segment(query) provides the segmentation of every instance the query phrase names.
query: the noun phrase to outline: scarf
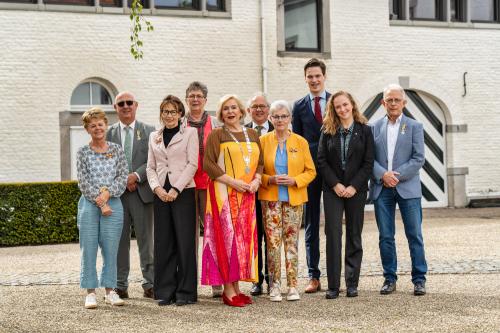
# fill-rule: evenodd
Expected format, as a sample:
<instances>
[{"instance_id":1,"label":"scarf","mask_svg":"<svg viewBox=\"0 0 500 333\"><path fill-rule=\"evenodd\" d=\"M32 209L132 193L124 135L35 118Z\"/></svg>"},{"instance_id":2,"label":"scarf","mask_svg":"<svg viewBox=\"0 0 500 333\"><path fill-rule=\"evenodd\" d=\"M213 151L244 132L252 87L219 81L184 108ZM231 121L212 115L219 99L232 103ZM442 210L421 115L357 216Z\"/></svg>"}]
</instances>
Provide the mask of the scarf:
<instances>
[{"instance_id":1,"label":"scarf","mask_svg":"<svg viewBox=\"0 0 500 333\"><path fill-rule=\"evenodd\" d=\"M198 133L199 145L199 153L203 161L204 147L204 129L208 118L208 114L205 110L202 115L202 117L200 121L196 121L192 119L191 115L189 115L187 120L190 127L196 128Z\"/></svg>"}]
</instances>

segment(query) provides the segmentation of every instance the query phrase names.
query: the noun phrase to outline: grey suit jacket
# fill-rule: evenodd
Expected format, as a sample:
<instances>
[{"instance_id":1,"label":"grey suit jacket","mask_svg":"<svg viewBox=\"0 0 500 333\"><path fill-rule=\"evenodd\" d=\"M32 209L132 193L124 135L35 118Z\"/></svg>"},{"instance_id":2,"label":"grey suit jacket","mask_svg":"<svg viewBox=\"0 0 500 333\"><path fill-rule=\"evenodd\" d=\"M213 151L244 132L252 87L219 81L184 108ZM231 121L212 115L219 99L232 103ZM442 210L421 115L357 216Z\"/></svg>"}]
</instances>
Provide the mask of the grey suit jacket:
<instances>
[{"instance_id":1,"label":"grey suit jacket","mask_svg":"<svg viewBox=\"0 0 500 333\"><path fill-rule=\"evenodd\" d=\"M136 120L133 142L132 161L132 170L138 174L140 178L137 189L139 196L144 203L149 203L153 202L153 194L148 184L146 170L146 166L148 155L148 142L150 134L156 129L152 126L151 126ZM121 136L119 122L111 125L107 133L106 139L111 142L118 143L121 147Z\"/></svg>"},{"instance_id":2,"label":"grey suit jacket","mask_svg":"<svg viewBox=\"0 0 500 333\"><path fill-rule=\"evenodd\" d=\"M422 196L421 186L419 172L425 162L424 149L424 133L422 124L404 115L401 120L393 158L393 170L401 174L398 176L399 182L396 187L398 193L403 199L418 198ZM375 146L375 158L372 178L370 182L370 198L373 200L377 199L382 189L383 185L381 180L388 167L387 136L387 125L388 119L386 115L385 117L377 121L372 128Z\"/></svg>"}]
</instances>

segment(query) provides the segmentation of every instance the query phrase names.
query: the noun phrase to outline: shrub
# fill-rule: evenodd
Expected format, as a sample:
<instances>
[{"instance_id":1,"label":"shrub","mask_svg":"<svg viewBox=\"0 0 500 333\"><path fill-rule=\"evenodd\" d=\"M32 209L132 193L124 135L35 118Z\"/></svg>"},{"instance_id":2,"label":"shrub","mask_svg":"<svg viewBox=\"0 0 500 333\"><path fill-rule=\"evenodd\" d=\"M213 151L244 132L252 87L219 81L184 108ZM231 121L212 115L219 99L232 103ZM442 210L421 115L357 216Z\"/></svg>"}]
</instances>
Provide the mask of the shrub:
<instances>
[{"instance_id":1,"label":"shrub","mask_svg":"<svg viewBox=\"0 0 500 333\"><path fill-rule=\"evenodd\" d=\"M76 222L78 201L81 194L75 181L67 181L65 182L28 183L14 183L0 184L0 246L31 245L70 242L78 241L78 231Z\"/></svg>"}]
</instances>

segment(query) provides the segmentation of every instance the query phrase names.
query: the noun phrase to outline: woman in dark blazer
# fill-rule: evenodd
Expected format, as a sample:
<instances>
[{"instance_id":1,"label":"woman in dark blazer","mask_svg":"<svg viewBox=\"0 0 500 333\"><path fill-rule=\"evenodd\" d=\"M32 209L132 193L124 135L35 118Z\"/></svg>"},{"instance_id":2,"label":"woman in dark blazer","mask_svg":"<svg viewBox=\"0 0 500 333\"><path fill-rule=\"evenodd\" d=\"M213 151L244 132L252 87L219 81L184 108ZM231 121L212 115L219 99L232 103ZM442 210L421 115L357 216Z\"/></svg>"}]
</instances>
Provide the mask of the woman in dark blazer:
<instances>
[{"instance_id":1,"label":"woman in dark blazer","mask_svg":"<svg viewBox=\"0 0 500 333\"><path fill-rule=\"evenodd\" d=\"M318 168L323 178L323 196L325 215L326 247L328 282L327 300L338 298L340 286L342 243L342 218L345 211L346 229L345 260L345 281L347 289L347 297L356 297L363 251L361 236L364 218L364 208L367 196L368 180L372 172L374 157L372 132L367 124L367 119L360 113L357 104L348 92L340 91L332 95L328 101L318 148Z\"/></svg>"},{"instance_id":2,"label":"woman in dark blazer","mask_svg":"<svg viewBox=\"0 0 500 333\"><path fill-rule=\"evenodd\" d=\"M149 145L147 167L147 178L154 195L154 295L161 305L175 304L179 306L195 303L197 299L197 273L195 240L197 236L195 232L196 221L195 210L195 183L193 178L197 169L199 146L197 132L195 128L185 126L181 120L185 113L183 104L178 97L168 95L160 105L160 120L163 128L150 134Z\"/></svg>"}]
</instances>

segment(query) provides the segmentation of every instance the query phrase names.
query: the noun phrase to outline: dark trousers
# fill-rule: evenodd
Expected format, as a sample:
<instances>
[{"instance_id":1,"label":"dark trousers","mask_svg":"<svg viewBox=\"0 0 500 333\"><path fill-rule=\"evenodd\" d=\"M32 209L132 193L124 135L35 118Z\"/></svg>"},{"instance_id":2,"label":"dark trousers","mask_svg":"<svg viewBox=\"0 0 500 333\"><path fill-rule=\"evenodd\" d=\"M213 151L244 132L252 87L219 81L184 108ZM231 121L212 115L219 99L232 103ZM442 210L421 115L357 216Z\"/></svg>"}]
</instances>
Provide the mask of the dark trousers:
<instances>
[{"instance_id":1,"label":"dark trousers","mask_svg":"<svg viewBox=\"0 0 500 333\"><path fill-rule=\"evenodd\" d=\"M154 266L155 270L154 281L154 289L155 299L197 301L197 276L195 234L196 224L195 207L195 196L194 187L183 190L173 202L163 202L155 195L154 202Z\"/></svg>"},{"instance_id":2,"label":"dark trousers","mask_svg":"<svg viewBox=\"0 0 500 333\"><path fill-rule=\"evenodd\" d=\"M356 193L353 197L347 199L338 197L332 190L324 191L325 226L326 236L326 258L329 289L339 289L342 264L342 221L344 210L346 222L345 266L344 271L346 287L357 287L359 279L363 252L361 235L363 227L364 217L364 209L367 193L363 192Z\"/></svg>"},{"instance_id":3,"label":"dark trousers","mask_svg":"<svg viewBox=\"0 0 500 333\"><path fill-rule=\"evenodd\" d=\"M257 234L258 237L257 242L258 264L259 284L263 284L264 279L269 286L268 268L267 261L267 241L265 235L265 231L263 223L263 219L262 210L261 204L256 195L256 212ZM262 251L262 243L264 243L264 251ZM264 253L265 260L263 262L263 257L262 253ZM265 265L264 274L262 273L263 267Z\"/></svg>"},{"instance_id":4,"label":"dark trousers","mask_svg":"<svg viewBox=\"0 0 500 333\"><path fill-rule=\"evenodd\" d=\"M320 279L319 260L320 260L319 239L320 209L320 207L322 188L322 177L318 174L314 180L309 185L307 190L308 192L308 202L306 203L305 228L306 260L307 258L308 272L309 278Z\"/></svg>"}]
</instances>

